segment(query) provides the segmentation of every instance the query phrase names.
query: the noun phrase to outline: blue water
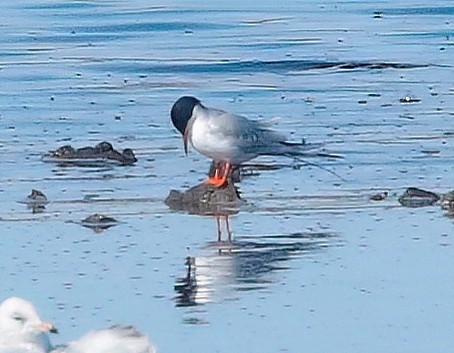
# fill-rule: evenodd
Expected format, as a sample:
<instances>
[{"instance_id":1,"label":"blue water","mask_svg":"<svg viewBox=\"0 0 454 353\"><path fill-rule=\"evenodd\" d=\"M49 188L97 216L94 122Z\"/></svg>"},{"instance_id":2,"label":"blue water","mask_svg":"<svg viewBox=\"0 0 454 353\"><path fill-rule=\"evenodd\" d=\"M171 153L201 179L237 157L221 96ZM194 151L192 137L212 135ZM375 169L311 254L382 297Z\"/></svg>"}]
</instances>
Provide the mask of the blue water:
<instances>
[{"instance_id":1,"label":"blue water","mask_svg":"<svg viewBox=\"0 0 454 353\"><path fill-rule=\"evenodd\" d=\"M292 1L284 3L269 1L216 2L80 1L36 1L3 1L0 6L0 195L1 297L20 295L34 302L42 316L59 327L60 335L51 338L56 345L78 337L85 332L117 323L133 324L152 338L160 352L196 351L201 352L449 352L453 344L453 221L438 205L417 209L401 208L396 198L410 185L442 193L453 189L454 138L453 9L451 1L343 1L334 3ZM171 189L184 190L204 180L210 162L193 151L185 158L181 139L169 121L169 108L180 95L193 94L207 104L265 121L294 141L324 143L326 149L344 155L344 160L316 161L342 178L311 165L297 169L291 160L263 157L257 163L285 166L271 171L260 171L239 183L244 205L229 218L235 244L218 244L215 219L170 210L163 202ZM107 140L117 149L132 148L140 161L134 166L64 166L43 162L42 155L63 145L86 146ZM115 217L120 224L98 233L81 226L80 221L95 212ZM33 187L43 191L50 201L43 213L34 213L22 203ZM184 294L180 286L187 280L187 256L196 262ZM389 191L388 199L376 203L368 197L382 191ZM405 97L415 98L415 103L400 103Z\"/></svg>"}]
</instances>

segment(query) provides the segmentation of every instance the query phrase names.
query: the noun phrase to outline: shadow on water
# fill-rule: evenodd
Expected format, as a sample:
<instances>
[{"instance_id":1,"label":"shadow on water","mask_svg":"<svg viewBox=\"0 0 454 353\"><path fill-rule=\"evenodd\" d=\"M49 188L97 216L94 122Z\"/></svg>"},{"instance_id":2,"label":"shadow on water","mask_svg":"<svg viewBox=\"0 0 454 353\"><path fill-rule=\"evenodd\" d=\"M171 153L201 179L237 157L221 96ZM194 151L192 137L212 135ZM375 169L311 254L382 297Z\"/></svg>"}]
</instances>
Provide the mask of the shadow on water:
<instances>
[{"instance_id":1,"label":"shadow on water","mask_svg":"<svg viewBox=\"0 0 454 353\"><path fill-rule=\"evenodd\" d=\"M293 73L303 71L332 69L330 70L372 70L395 69L407 69L424 68L431 65L426 64L417 64L393 62L372 62L350 61L346 62L340 61L289 60L269 61L256 60L248 61L232 61L228 60L220 62L203 62L197 63L181 61L182 62L162 61L154 63L147 60L139 59L121 59L111 63L103 63L103 67L109 66L109 69L125 72L131 71L135 72L172 73L246 73L269 72L281 74Z\"/></svg>"},{"instance_id":2,"label":"shadow on water","mask_svg":"<svg viewBox=\"0 0 454 353\"><path fill-rule=\"evenodd\" d=\"M381 10L383 14L396 16L399 15L454 15L454 6L449 6L441 7L443 6L432 7L428 6L412 7L406 6L401 8L382 8Z\"/></svg>"},{"instance_id":3,"label":"shadow on water","mask_svg":"<svg viewBox=\"0 0 454 353\"><path fill-rule=\"evenodd\" d=\"M75 29L75 33L107 33L148 32L162 31L166 32L171 31L186 31L190 28L192 30L219 30L232 28L233 26L216 23L180 22L150 22L146 23L132 23L104 25L77 27Z\"/></svg>"}]
</instances>

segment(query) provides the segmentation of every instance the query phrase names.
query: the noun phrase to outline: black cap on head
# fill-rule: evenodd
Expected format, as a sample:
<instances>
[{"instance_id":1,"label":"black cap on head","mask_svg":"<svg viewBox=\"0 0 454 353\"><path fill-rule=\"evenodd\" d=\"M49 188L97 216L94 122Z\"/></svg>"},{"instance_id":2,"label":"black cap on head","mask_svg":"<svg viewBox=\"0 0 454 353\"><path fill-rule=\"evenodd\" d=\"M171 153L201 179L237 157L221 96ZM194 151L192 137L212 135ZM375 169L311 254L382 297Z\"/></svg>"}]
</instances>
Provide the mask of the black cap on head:
<instances>
[{"instance_id":1,"label":"black cap on head","mask_svg":"<svg viewBox=\"0 0 454 353\"><path fill-rule=\"evenodd\" d=\"M173 105L171 111L171 119L173 124L178 130L182 135L184 135L186 127L192 115L194 107L197 105L201 105L201 102L197 98L188 96L183 96L176 101Z\"/></svg>"}]
</instances>

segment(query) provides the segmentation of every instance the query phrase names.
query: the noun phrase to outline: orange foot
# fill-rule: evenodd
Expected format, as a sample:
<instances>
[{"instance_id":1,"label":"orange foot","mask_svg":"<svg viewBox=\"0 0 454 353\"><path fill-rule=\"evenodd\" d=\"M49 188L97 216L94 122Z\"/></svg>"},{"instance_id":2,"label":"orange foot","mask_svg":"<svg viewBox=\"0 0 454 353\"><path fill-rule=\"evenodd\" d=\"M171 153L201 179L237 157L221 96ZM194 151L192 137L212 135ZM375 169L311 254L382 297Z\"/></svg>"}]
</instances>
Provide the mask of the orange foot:
<instances>
[{"instance_id":1,"label":"orange foot","mask_svg":"<svg viewBox=\"0 0 454 353\"><path fill-rule=\"evenodd\" d=\"M212 185L216 187L221 187L227 184L231 171L231 164L227 162L226 164L220 163L216 166L213 175L209 175L211 176L205 181L205 184Z\"/></svg>"}]
</instances>

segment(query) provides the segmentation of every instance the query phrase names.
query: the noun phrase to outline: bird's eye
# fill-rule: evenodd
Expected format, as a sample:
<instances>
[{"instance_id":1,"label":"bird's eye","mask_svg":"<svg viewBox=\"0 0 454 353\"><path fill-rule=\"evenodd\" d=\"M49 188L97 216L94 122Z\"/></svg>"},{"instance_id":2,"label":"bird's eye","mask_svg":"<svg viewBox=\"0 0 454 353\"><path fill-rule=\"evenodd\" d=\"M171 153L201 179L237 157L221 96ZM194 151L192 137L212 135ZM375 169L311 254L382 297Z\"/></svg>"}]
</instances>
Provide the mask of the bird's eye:
<instances>
[{"instance_id":1,"label":"bird's eye","mask_svg":"<svg viewBox=\"0 0 454 353\"><path fill-rule=\"evenodd\" d=\"M14 318L13 319L20 322L24 322L25 320L25 318L21 316L17 315L12 317Z\"/></svg>"}]
</instances>

